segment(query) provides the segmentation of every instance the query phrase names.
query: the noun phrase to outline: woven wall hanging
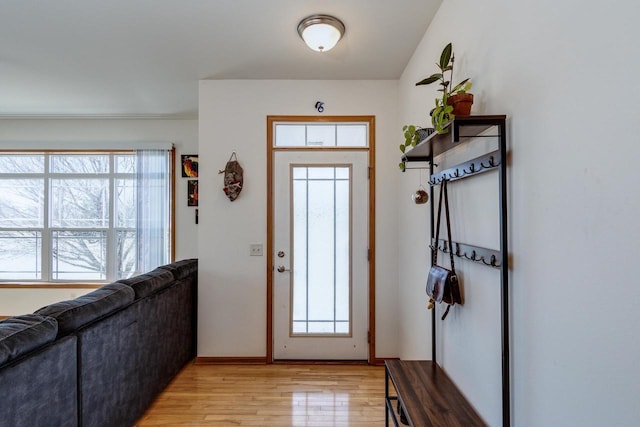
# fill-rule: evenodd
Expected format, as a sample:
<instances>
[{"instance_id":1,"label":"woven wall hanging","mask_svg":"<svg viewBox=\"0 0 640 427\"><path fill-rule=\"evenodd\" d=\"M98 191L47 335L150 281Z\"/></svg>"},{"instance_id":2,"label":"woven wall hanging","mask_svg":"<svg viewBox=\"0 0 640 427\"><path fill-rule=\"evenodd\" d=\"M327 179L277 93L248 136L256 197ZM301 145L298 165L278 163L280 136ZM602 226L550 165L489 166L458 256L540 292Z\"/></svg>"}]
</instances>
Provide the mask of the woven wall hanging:
<instances>
[{"instance_id":1,"label":"woven wall hanging","mask_svg":"<svg viewBox=\"0 0 640 427\"><path fill-rule=\"evenodd\" d=\"M243 169L239 163L235 151L231 155L228 162L226 164L224 170L220 170L219 173L223 174L223 190L230 201L236 200L240 193L243 187Z\"/></svg>"}]
</instances>

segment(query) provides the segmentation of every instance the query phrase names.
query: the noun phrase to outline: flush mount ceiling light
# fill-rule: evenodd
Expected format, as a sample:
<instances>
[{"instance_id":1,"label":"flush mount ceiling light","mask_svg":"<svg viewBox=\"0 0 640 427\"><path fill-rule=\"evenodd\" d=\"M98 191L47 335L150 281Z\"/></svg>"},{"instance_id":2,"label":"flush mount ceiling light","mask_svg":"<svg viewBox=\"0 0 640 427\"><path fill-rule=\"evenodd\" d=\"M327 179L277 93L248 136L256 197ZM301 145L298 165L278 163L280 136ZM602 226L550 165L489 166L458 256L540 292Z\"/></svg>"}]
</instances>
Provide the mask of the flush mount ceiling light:
<instances>
[{"instance_id":1,"label":"flush mount ceiling light","mask_svg":"<svg viewBox=\"0 0 640 427\"><path fill-rule=\"evenodd\" d=\"M340 20L332 16L316 14L304 18L298 25L297 30L300 36L311 49L320 52L326 52L333 48L345 33L345 26Z\"/></svg>"}]
</instances>

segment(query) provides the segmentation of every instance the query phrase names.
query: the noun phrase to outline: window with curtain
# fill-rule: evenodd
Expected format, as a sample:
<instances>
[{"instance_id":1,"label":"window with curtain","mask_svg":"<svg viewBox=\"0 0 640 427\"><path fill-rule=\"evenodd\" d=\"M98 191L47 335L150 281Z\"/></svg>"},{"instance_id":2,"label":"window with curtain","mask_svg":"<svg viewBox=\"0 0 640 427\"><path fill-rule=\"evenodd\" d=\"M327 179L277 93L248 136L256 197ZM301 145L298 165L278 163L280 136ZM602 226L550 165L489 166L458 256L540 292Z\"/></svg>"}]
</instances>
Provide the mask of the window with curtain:
<instances>
[{"instance_id":1,"label":"window with curtain","mask_svg":"<svg viewBox=\"0 0 640 427\"><path fill-rule=\"evenodd\" d=\"M0 152L0 281L85 282L113 281L147 271L169 262L171 243L171 150L160 149L114 152Z\"/></svg>"}]
</instances>

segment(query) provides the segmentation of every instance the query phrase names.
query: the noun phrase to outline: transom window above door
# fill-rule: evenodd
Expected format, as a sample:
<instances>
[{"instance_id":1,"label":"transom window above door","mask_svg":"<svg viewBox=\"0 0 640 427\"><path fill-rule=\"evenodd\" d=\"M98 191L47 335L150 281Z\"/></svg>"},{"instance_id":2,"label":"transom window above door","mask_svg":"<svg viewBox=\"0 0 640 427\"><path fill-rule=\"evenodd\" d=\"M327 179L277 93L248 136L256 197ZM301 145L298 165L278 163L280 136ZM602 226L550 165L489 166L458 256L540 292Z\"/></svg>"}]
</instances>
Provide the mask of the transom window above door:
<instances>
[{"instance_id":1,"label":"transom window above door","mask_svg":"<svg viewBox=\"0 0 640 427\"><path fill-rule=\"evenodd\" d=\"M351 148L358 147L368 147L368 124L355 122L343 123L294 123L279 122L274 124L274 147L347 147Z\"/></svg>"}]
</instances>

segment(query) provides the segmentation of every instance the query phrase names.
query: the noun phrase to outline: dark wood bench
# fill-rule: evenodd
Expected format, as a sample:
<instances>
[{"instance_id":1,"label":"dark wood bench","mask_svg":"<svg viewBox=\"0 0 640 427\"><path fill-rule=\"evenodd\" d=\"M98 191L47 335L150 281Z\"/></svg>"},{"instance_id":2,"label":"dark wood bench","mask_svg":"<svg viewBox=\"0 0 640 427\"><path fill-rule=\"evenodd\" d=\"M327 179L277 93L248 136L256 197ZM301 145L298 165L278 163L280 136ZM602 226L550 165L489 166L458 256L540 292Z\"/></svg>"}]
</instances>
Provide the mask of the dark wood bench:
<instances>
[{"instance_id":1,"label":"dark wood bench","mask_svg":"<svg viewBox=\"0 0 640 427\"><path fill-rule=\"evenodd\" d=\"M410 426L445 427L462 427L487 426L451 380L439 366L431 361L414 361L386 360L385 365L385 396L386 404L385 425L389 427L389 419L396 426L400 425L396 412L395 403L400 408ZM389 380L393 383L396 394L390 395Z\"/></svg>"}]
</instances>

